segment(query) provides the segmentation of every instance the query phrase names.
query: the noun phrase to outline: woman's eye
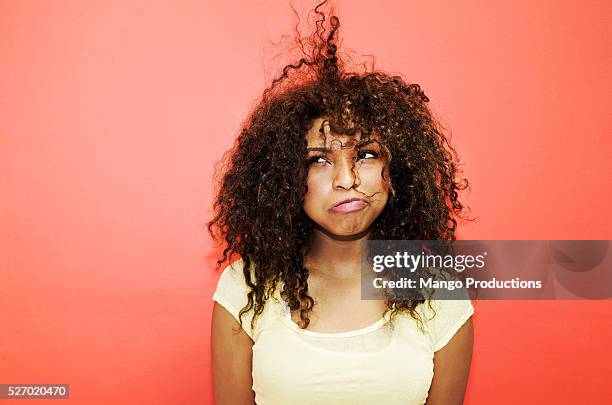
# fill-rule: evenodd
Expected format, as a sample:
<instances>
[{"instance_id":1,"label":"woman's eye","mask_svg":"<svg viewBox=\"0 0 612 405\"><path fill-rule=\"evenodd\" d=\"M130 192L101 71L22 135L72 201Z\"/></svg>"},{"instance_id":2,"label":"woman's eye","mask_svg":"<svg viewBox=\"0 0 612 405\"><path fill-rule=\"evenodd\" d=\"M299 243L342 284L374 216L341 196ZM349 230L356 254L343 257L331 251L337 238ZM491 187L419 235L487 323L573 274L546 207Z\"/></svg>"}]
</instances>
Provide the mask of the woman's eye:
<instances>
[{"instance_id":1,"label":"woman's eye","mask_svg":"<svg viewBox=\"0 0 612 405\"><path fill-rule=\"evenodd\" d=\"M323 164L327 163L327 160L322 156L314 156L308 159L308 164Z\"/></svg>"},{"instance_id":2,"label":"woman's eye","mask_svg":"<svg viewBox=\"0 0 612 405\"><path fill-rule=\"evenodd\" d=\"M358 159L374 159L378 157L378 155L376 152L372 151L366 151L360 151L358 154Z\"/></svg>"}]
</instances>

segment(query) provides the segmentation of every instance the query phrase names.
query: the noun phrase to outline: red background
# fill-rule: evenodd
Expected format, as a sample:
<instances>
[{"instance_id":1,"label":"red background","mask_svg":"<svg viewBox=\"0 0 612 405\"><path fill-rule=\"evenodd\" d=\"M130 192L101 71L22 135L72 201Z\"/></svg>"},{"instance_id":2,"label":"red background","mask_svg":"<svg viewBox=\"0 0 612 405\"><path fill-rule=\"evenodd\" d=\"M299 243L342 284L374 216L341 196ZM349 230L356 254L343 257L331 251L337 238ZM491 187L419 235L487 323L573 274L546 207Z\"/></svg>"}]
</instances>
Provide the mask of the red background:
<instances>
[{"instance_id":1,"label":"red background","mask_svg":"<svg viewBox=\"0 0 612 405\"><path fill-rule=\"evenodd\" d=\"M131 403L211 403L209 326L216 275L212 270L217 252L201 227L210 216L213 164L228 146L251 103L267 83L262 67L275 51L269 44L294 27L293 15L287 1L22 1L0 1L0 383L69 383L72 402L86 404ZM424 88L436 113L452 133L473 188L466 200L478 222L462 224L461 239L612 239L610 36L611 5L610 1L493 1L435 2L431 1L338 1L344 45L377 58L379 68L404 75ZM476 302L475 349L467 404L604 403L612 398L611 366L612 302ZM305 12L314 2L294 1L296 8Z\"/></svg>"}]
</instances>

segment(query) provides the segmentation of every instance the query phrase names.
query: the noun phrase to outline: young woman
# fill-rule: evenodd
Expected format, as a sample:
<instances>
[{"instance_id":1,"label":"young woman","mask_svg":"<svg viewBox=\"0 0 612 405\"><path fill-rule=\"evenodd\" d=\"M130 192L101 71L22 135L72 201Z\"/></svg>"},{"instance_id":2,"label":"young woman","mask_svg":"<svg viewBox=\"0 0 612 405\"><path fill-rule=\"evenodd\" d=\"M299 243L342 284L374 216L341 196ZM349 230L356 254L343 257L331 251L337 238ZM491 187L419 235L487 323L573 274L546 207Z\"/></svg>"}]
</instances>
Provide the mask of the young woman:
<instances>
[{"instance_id":1,"label":"young woman","mask_svg":"<svg viewBox=\"0 0 612 405\"><path fill-rule=\"evenodd\" d=\"M425 103L429 100L417 85L379 71L349 72L338 53L336 38L340 20L333 15L327 25L321 3L315 10L319 17L314 34L307 41L298 41L305 56L287 68L270 86L244 124L229 157L214 206L216 214L208 225L211 235L228 243L219 264L236 255L241 258L224 269L215 292L212 326L212 360L216 404L462 404L472 355L472 306L469 300L410 300L392 296L383 300L361 300L361 243L366 240L454 240L458 216L463 209L457 193L468 185L458 180L457 157Z\"/></svg>"}]
</instances>

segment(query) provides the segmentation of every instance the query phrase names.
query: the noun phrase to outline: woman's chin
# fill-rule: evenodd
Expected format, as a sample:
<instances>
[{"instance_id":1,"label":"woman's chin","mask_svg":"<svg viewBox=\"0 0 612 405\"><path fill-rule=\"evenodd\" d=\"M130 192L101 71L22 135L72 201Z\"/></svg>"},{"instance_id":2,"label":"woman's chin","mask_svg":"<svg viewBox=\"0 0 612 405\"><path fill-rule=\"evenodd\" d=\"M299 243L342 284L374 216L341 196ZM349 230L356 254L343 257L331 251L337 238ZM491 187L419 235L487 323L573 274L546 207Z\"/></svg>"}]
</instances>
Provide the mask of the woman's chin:
<instances>
[{"instance_id":1,"label":"woman's chin","mask_svg":"<svg viewBox=\"0 0 612 405\"><path fill-rule=\"evenodd\" d=\"M369 232L369 227L360 226L358 227L327 227L317 226L318 229L324 233L329 237L333 239L340 240L355 240L360 239L366 236Z\"/></svg>"}]
</instances>

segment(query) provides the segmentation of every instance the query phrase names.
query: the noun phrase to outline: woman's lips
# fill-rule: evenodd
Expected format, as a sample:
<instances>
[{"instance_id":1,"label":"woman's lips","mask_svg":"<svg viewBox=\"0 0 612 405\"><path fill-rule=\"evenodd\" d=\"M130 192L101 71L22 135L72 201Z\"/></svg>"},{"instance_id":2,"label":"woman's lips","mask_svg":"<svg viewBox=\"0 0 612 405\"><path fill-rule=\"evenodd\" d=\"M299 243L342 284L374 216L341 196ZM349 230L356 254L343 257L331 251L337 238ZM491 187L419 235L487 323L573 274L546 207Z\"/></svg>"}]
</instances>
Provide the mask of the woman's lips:
<instances>
[{"instance_id":1,"label":"woman's lips","mask_svg":"<svg viewBox=\"0 0 612 405\"><path fill-rule=\"evenodd\" d=\"M360 199L356 199L341 203L329 209L329 211L333 213L347 213L361 210L369 204L365 201Z\"/></svg>"}]
</instances>

